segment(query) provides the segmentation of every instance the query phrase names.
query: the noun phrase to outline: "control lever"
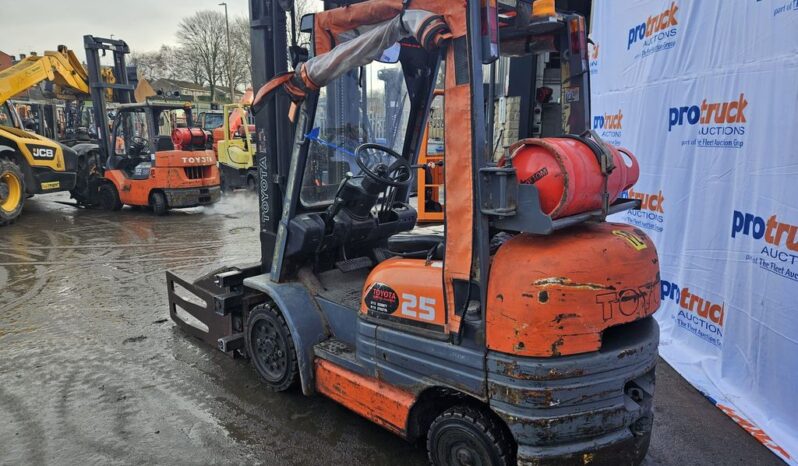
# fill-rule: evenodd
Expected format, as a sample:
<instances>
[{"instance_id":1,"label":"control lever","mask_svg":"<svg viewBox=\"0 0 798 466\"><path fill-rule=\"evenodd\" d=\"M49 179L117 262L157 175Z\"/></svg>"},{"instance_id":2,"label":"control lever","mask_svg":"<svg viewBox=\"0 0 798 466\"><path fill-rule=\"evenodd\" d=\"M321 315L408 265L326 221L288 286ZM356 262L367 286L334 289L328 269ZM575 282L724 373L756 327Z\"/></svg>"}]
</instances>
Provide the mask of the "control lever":
<instances>
[{"instance_id":1,"label":"control lever","mask_svg":"<svg viewBox=\"0 0 798 466\"><path fill-rule=\"evenodd\" d=\"M442 160L438 160L440 161L428 162L424 164L419 164L411 165L412 170L413 169L423 169L426 171L432 170L433 168L442 166L444 165L444 161Z\"/></svg>"},{"instance_id":2,"label":"control lever","mask_svg":"<svg viewBox=\"0 0 798 466\"><path fill-rule=\"evenodd\" d=\"M353 172L346 172L336 192L333 202L327 210L325 217L325 230L328 234L333 224L333 220L341 208L343 201L340 196L341 191L347 182L354 177Z\"/></svg>"}]
</instances>

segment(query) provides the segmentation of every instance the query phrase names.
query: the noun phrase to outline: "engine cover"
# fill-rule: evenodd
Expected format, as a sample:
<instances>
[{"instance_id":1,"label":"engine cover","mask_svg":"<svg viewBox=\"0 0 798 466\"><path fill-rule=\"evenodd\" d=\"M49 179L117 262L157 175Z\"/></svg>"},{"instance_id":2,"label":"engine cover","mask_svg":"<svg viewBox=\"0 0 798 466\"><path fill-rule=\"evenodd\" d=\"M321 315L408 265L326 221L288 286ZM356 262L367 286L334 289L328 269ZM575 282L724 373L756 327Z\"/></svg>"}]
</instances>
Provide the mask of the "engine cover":
<instances>
[{"instance_id":1,"label":"engine cover","mask_svg":"<svg viewBox=\"0 0 798 466\"><path fill-rule=\"evenodd\" d=\"M642 231L625 224L600 223L587 224L546 236L521 234L503 244L494 257L490 273L487 312L487 345L491 350L514 355L534 357L550 357L598 351L601 347L604 329L644 318L654 313L660 305L660 278L657 252L653 243Z\"/></svg>"}]
</instances>

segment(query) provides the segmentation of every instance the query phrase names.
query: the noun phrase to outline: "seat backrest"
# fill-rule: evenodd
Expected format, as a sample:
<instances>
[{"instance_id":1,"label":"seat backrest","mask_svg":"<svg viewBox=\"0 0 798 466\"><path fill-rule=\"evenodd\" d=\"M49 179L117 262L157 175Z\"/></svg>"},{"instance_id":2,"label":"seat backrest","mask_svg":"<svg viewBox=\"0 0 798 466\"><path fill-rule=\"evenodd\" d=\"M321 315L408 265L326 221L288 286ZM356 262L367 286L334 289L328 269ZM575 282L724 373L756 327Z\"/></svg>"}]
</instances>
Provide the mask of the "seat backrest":
<instances>
[{"instance_id":1,"label":"seat backrest","mask_svg":"<svg viewBox=\"0 0 798 466\"><path fill-rule=\"evenodd\" d=\"M165 151L174 150L174 145L170 136L162 135L158 137L156 151L160 152L161 151Z\"/></svg>"}]
</instances>

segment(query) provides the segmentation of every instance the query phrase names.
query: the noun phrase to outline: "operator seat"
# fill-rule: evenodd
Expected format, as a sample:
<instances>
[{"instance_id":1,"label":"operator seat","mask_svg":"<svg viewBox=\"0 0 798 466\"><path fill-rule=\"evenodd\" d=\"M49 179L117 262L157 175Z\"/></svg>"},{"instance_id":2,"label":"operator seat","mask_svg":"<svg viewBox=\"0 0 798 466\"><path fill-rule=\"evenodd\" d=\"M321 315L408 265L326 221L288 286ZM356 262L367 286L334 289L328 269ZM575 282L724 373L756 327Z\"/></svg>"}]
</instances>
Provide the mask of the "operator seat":
<instances>
[{"instance_id":1,"label":"operator seat","mask_svg":"<svg viewBox=\"0 0 798 466\"><path fill-rule=\"evenodd\" d=\"M445 249L444 236L435 234L422 234L400 233L388 237L387 248L390 253L407 258L426 258L431 255L432 260L443 260Z\"/></svg>"},{"instance_id":2,"label":"operator seat","mask_svg":"<svg viewBox=\"0 0 798 466\"><path fill-rule=\"evenodd\" d=\"M166 151L171 151L175 149L171 136L166 136L160 135L157 140L156 150L157 152Z\"/></svg>"}]
</instances>

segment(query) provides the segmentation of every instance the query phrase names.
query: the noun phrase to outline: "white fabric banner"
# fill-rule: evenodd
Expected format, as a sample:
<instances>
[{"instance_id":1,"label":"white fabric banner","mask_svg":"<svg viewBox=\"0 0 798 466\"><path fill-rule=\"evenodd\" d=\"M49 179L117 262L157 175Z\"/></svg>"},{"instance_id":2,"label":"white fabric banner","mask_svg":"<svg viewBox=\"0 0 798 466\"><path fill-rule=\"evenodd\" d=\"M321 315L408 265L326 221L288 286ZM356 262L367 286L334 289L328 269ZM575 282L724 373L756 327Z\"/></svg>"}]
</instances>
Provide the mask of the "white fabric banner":
<instances>
[{"instance_id":1,"label":"white fabric banner","mask_svg":"<svg viewBox=\"0 0 798 466\"><path fill-rule=\"evenodd\" d=\"M788 463L798 465L798 261L798 0L594 0L590 58L594 129L607 141L630 149L641 162L641 180L627 195L644 201L642 210L617 215L614 219L638 226L654 239L660 254L663 305L656 315L661 327L661 356L728 415Z\"/></svg>"}]
</instances>

